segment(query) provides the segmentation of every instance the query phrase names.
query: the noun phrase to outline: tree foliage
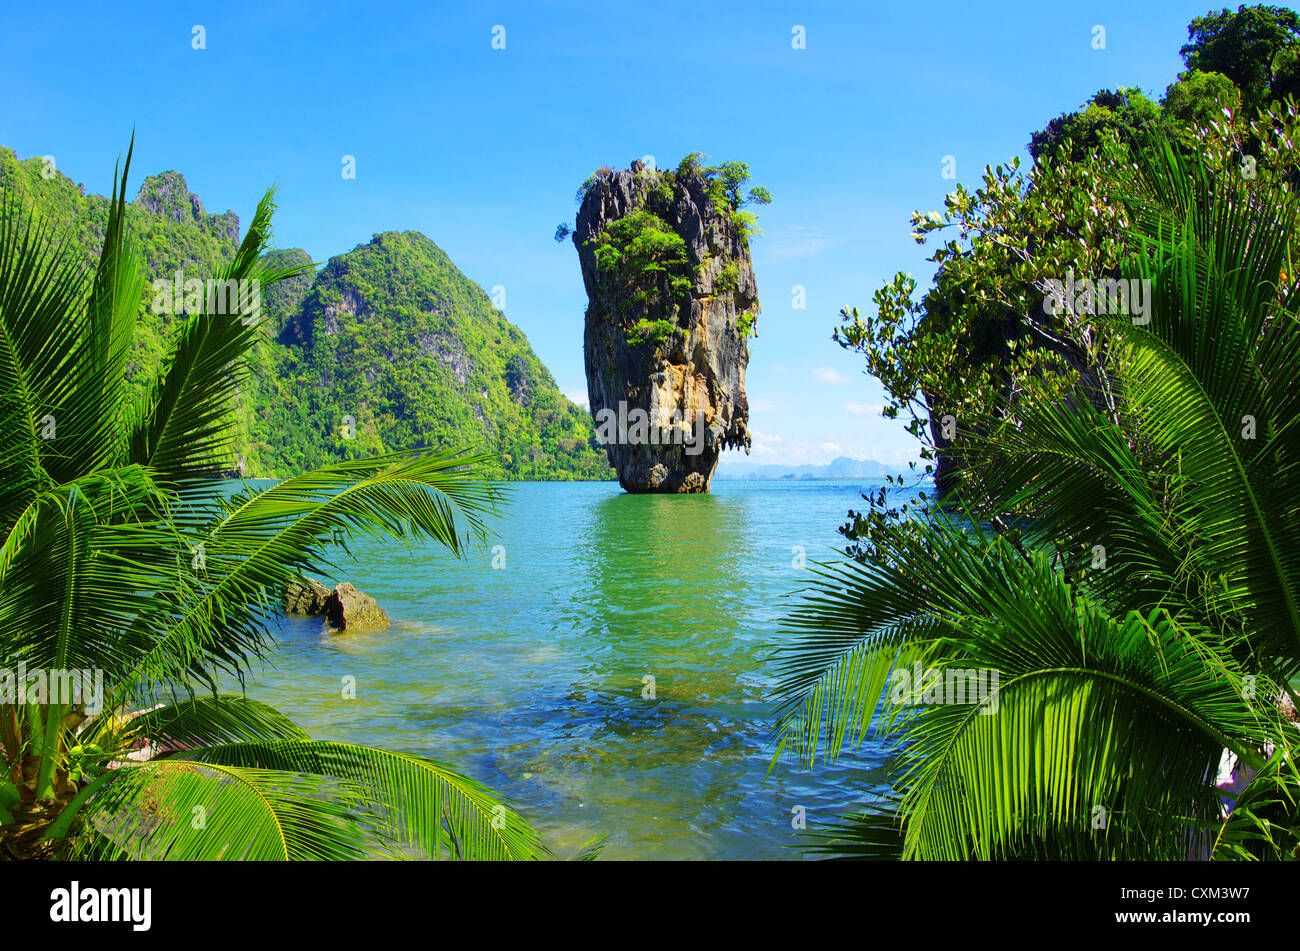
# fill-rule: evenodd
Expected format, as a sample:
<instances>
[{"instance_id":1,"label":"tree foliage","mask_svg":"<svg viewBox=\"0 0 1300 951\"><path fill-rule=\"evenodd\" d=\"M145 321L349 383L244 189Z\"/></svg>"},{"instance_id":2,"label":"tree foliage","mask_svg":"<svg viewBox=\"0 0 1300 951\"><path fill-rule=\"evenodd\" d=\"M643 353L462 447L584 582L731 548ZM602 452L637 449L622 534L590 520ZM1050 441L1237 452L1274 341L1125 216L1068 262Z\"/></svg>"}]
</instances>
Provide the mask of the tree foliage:
<instances>
[{"instance_id":1,"label":"tree foliage","mask_svg":"<svg viewBox=\"0 0 1300 951\"><path fill-rule=\"evenodd\" d=\"M1117 161L1145 136L1157 134L1176 141L1181 151L1204 154L1217 168L1264 177L1295 176L1292 107L1273 99L1262 112L1233 106L1248 97L1224 72L1209 70L1230 60L1225 46L1215 44L1213 54L1199 55L1221 35L1271 43L1280 57L1292 42L1275 30L1262 40L1251 22L1288 23L1288 12L1262 7L1215 15L1189 30L1192 41L1183 51L1190 68L1167 91L1164 101L1156 104L1134 89L1098 92L1082 110L1056 118L1031 139L1032 169L1022 169L1018 160L985 168L978 188L960 184L945 198L942 210L913 213L913 238L922 245L941 238L929 260L937 265L932 286L918 297L914 279L901 273L875 293L871 310L844 308L832 338L865 358L867 370L886 388L885 417L902 418L921 443L922 469L937 472L939 491L948 491L962 462L943 434L942 419L971 421L998 404L1010 412L1023 392L1070 374L1081 374L1101 399L1107 388L1094 329L1071 314L1049 314L1042 307L1049 281L1073 275L1095 281L1118 278L1120 261L1133 250L1125 209L1099 188L1099 168ZM854 512L846 529L851 542L865 516Z\"/></svg>"},{"instance_id":2,"label":"tree foliage","mask_svg":"<svg viewBox=\"0 0 1300 951\"><path fill-rule=\"evenodd\" d=\"M1300 15L1288 8L1268 5L1243 5L1234 13L1225 8L1194 19L1188 29L1189 42L1179 50L1189 70L1223 75L1239 90L1243 107L1251 114L1275 101L1300 93Z\"/></svg>"},{"instance_id":3,"label":"tree foliage","mask_svg":"<svg viewBox=\"0 0 1300 951\"><path fill-rule=\"evenodd\" d=\"M329 465L260 489L246 485L231 498L214 478L231 465L235 444L234 415L262 326L245 314L204 306L180 321L165 357L133 398L126 373L147 275L125 201L130 152L114 182L97 266L87 274L77 246L53 224L25 214L16 196L7 195L0 219L0 424L8 435L0 446L0 794L0 857L138 859L340 859L418 851L436 858L532 858L542 853L536 833L497 796L443 763L402 753L312 740L282 714L253 700L217 694L218 675L241 677L269 642L266 626L286 583L329 562L336 545L360 535L435 541L456 554L483 536L500 494L483 476L487 457L447 451L395 453ZM298 272L267 255L273 200L268 190L232 258L219 267L215 278L276 284ZM14 670L36 673L33 683L14 683ZM67 671L93 675L73 690Z\"/></svg>"},{"instance_id":4,"label":"tree foliage","mask_svg":"<svg viewBox=\"0 0 1300 951\"><path fill-rule=\"evenodd\" d=\"M859 539L858 559L826 569L788 625L800 639L782 652L784 712L778 750L810 762L874 735L892 749L891 791L818 841L821 850L861 857L939 859L1071 859L1300 858L1300 772L1296 768L1297 731L1275 703L1300 671L1300 528L1294 510L1300 412L1293 382L1300 370L1300 313L1292 262L1300 209L1284 175L1245 178L1214 149L1188 156L1174 140L1156 136L1097 165L1096 190L1123 215L1130 233L1119 273L1154 288L1148 322L1127 314L1095 314L1063 330L1095 334L1100 374L1052 374L1049 389L1031 389L970 416L961 432L963 471L944 508L921 499L910 517L878 513ZM1249 770L1242 811L1225 814L1214 781L1223 751ZM1000 673L990 704L944 694L954 676L973 670ZM889 691L898 669L934 671L934 702Z\"/></svg>"}]
</instances>

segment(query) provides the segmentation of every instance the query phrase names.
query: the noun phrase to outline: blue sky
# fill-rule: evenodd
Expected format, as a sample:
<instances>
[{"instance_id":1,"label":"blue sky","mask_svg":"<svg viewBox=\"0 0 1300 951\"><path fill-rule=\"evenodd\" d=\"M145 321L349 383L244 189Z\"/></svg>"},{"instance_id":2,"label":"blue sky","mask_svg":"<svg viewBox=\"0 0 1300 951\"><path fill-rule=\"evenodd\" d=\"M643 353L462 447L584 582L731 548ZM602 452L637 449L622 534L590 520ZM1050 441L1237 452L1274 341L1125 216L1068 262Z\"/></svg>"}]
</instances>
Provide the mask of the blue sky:
<instances>
[{"instance_id":1,"label":"blue sky","mask_svg":"<svg viewBox=\"0 0 1300 951\"><path fill-rule=\"evenodd\" d=\"M177 168L211 212L233 208L245 222L266 185L279 183L276 244L305 247L317 261L348 250L380 231L414 229L429 235L483 288L504 287L506 315L522 328L565 392L585 402L582 344L585 300L575 249L551 240L557 222L573 219L575 187L595 168L651 155L664 167L692 151L746 162L775 200L763 212L752 252L763 309L748 371L755 462L824 463L840 454L897 463L915 455L901 424L878 418L881 391L855 358L828 339L841 305L869 306L872 292L897 270L910 271L925 288L933 272L910 237L909 212L938 208L954 183L941 177L943 156L954 155L958 180L973 185L985 165L1023 154L1030 133L1102 88L1137 85L1157 96L1176 77L1188 22L1221 2L819 3L354 3L258 2L59 5L13 5L0 36L0 142L24 156L53 155L60 170L101 194L109 189L114 159L137 130L132 194L144 175ZM340 175L343 155L356 156L356 180ZM1092 49L1093 26L1106 27L1106 49ZM205 27L206 50L192 49L193 26ZM806 309L792 307L794 285L806 288ZM792 49L793 27L804 27L806 49ZM505 49L492 49L495 26L505 27Z\"/></svg>"}]
</instances>

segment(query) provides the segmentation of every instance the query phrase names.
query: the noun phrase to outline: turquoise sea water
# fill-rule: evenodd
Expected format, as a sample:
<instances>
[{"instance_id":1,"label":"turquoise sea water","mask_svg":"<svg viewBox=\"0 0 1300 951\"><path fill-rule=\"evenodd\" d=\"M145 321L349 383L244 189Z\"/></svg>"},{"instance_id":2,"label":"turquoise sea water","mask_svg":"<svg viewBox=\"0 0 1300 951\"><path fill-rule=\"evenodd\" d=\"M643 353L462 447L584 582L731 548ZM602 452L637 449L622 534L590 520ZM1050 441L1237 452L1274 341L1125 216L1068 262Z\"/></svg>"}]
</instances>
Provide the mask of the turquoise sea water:
<instances>
[{"instance_id":1,"label":"turquoise sea water","mask_svg":"<svg viewBox=\"0 0 1300 951\"><path fill-rule=\"evenodd\" d=\"M838 527L869 482L714 482L712 495L633 497L611 483L529 483L512 485L491 543L460 562L443 549L362 542L342 565L346 579L379 600L394 622L385 632L322 636L320 620L286 619L277 633L278 648L248 681L248 696L278 705L316 737L401 749L449 762L512 799L561 857L599 833L607 833L606 859L801 858L791 823L794 806L805 808L809 830L856 805L862 790L879 783L881 756L873 747L810 773L782 763L766 781L773 719L771 651L778 641L777 622L810 575L792 564L801 547L810 561L834 559ZM356 677L356 699L342 699L342 678ZM493 544L504 546L504 568L492 568ZM654 699L645 698L647 675L654 678Z\"/></svg>"}]
</instances>

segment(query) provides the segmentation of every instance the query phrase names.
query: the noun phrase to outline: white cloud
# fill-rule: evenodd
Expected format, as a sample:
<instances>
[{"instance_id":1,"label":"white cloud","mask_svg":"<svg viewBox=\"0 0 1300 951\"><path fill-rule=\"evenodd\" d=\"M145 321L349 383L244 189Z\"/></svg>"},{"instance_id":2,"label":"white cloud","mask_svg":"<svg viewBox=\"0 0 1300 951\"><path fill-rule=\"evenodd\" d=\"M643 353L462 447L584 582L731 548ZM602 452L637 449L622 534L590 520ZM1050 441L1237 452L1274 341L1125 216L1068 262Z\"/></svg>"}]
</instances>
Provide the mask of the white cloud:
<instances>
[{"instance_id":1,"label":"white cloud","mask_svg":"<svg viewBox=\"0 0 1300 951\"><path fill-rule=\"evenodd\" d=\"M815 380L820 383L831 384L844 384L850 382L850 378L843 375L831 368L827 367L818 367L813 370L812 373Z\"/></svg>"},{"instance_id":2,"label":"white cloud","mask_svg":"<svg viewBox=\"0 0 1300 951\"><path fill-rule=\"evenodd\" d=\"M586 391L579 391L575 390L566 392L563 394L571 401L583 408L588 410L588 395Z\"/></svg>"},{"instance_id":3,"label":"white cloud","mask_svg":"<svg viewBox=\"0 0 1300 951\"><path fill-rule=\"evenodd\" d=\"M848 402L844 404L844 409L851 414L864 416L873 415L879 415L882 411L884 407L880 404L868 404L853 402Z\"/></svg>"},{"instance_id":4,"label":"white cloud","mask_svg":"<svg viewBox=\"0 0 1300 951\"><path fill-rule=\"evenodd\" d=\"M774 260L784 260L793 258L814 256L842 241L842 239L828 237L818 229L806 227L795 226L786 229L776 236L767 249L767 255Z\"/></svg>"},{"instance_id":5,"label":"white cloud","mask_svg":"<svg viewBox=\"0 0 1300 951\"><path fill-rule=\"evenodd\" d=\"M781 436L750 429L751 440L751 453L762 456L774 456L779 452L775 446L783 441Z\"/></svg>"}]
</instances>

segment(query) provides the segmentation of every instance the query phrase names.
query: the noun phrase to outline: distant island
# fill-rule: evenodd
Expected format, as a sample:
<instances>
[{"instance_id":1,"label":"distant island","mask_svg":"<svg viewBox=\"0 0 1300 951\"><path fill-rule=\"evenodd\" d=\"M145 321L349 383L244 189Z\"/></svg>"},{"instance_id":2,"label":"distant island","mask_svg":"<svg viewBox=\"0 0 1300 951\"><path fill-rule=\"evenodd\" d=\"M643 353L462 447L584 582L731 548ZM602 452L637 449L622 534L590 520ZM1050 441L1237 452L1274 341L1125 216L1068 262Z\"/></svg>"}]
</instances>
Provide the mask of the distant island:
<instances>
[{"instance_id":1,"label":"distant island","mask_svg":"<svg viewBox=\"0 0 1300 951\"><path fill-rule=\"evenodd\" d=\"M715 479L721 481L830 480L861 479L878 479L888 475L906 474L910 472L906 465L892 465L873 460L857 460L846 457L838 457L829 464L820 466L807 464L796 466L729 461L724 458L719 464Z\"/></svg>"}]
</instances>

